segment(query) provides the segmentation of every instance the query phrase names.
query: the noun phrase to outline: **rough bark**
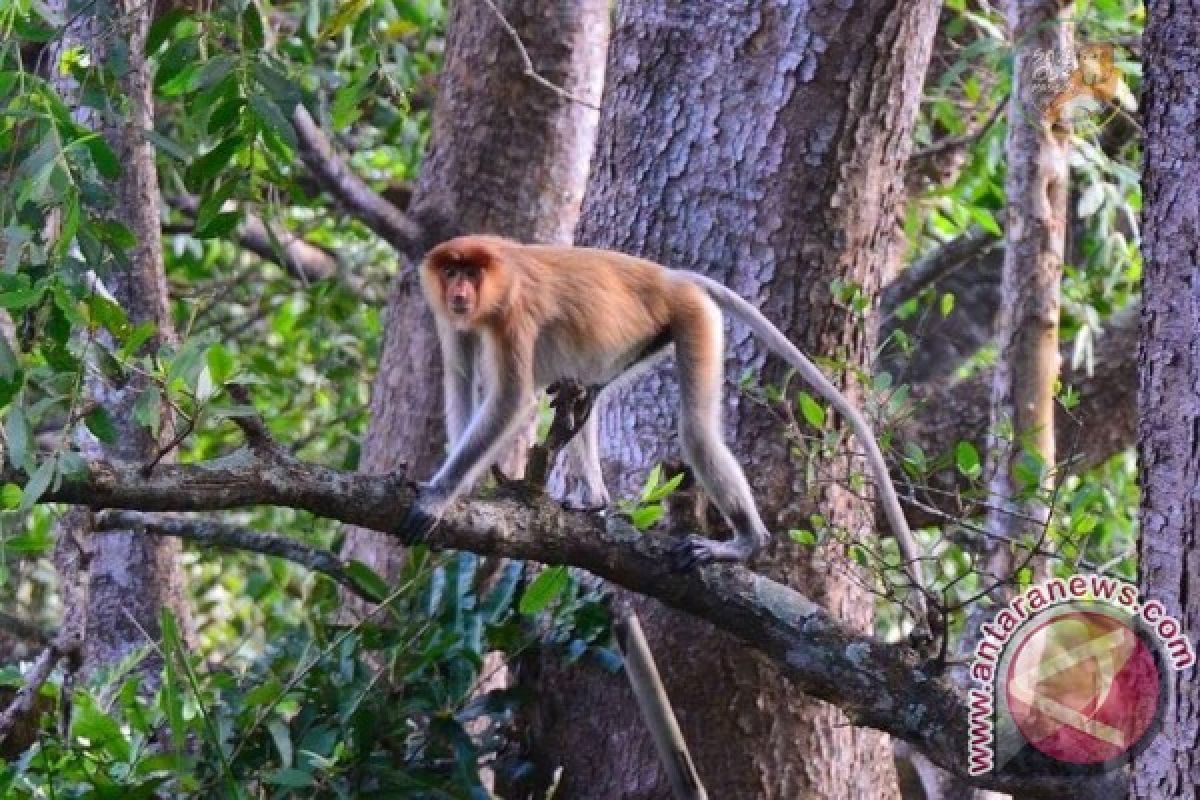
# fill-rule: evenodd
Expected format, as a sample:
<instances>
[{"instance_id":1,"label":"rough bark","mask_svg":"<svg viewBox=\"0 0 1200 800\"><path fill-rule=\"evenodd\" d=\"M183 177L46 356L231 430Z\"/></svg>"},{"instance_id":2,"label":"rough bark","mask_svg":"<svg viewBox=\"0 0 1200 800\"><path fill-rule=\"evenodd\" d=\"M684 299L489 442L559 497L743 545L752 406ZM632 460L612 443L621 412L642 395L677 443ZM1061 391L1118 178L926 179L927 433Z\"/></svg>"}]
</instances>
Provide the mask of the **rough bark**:
<instances>
[{"instance_id":1,"label":"rough bark","mask_svg":"<svg viewBox=\"0 0 1200 800\"><path fill-rule=\"evenodd\" d=\"M1138 434L1142 494L1139 573L1144 597L1160 600L1194 638L1200 629L1200 543L1197 539L1200 510L1200 360L1200 188L1200 4L1196 0L1148 4L1149 19L1144 36L1146 88L1145 99L1146 145L1143 179L1144 284L1139 355L1140 387ZM1193 671L1179 674L1167 697L1161 733L1135 761L1131 794L1144 800L1200 797L1200 688Z\"/></svg>"},{"instance_id":2,"label":"rough bark","mask_svg":"<svg viewBox=\"0 0 1200 800\"><path fill-rule=\"evenodd\" d=\"M897 242L895 221L912 122L937 15L935 2L745 3L702 4L647 0L619 5L599 140L578 243L620 249L717 277L756 303L802 348L862 365L873 341L866 325L831 299L830 281L849 280L873 296ZM846 724L846 716L807 697L731 638L650 602L638 606L705 786L715 798L895 797L896 784L887 739ZM543 696L536 733L541 752L563 766L559 795L568 798L665 798L670 791L621 681L593 669L568 671L547 660L537 681ZM780 430L759 410L746 410L731 388L729 436L753 481L768 526L781 533L818 507L832 522L855 532L871 525L871 512L841 491L813 492L803 486ZM674 430L677 390L669 375L657 372L601 412L611 459L619 464L618 492L629 494L655 462L678 458ZM834 546L811 555L785 543L757 562L771 574L809 589L853 630L870 629L872 601ZM782 372L740 326L734 326L727 372L735 377L746 367L763 368L766 380L779 381Z\"/></svg>"},{"instance_id":3,"label":"rough bark","mask_svg":"<svg viewBox=\"0 0 1200 800\"><path fill-rule=\"evenodd\" d=\"M603 57L608 35L608 4L602 0L497 0L496 8L521 38L519 46L488 2L453 3L446 47L446 57L434 111L432 144L412 200L413 215L434 227L425 237L431 243L462 232L495 232L526 241L569 242L577 217L594 140L597 113L581 103L564 97L525 75L522 46L539 74L576 97L596 101L603 81ZM411 268L398 277L389 300L385 339L371 404L371 421L363 449L361 469L378 475L406 463L420 476L430 477L445 454L439 352L431 318ZM342 555L368 563L383 576L394 575L402 559L402 549L364 529L350 529Z\"/></svg>"},{"instance_id":4,"label":"rough bark","mask_svg":"<svg viewBox=\"0 0 1200 800\"><path fill-rule=\"evenodd\" d=\"M90 54L94 64L105 64L107 44L114 28L126 39L127 70L117 80L128 106L109 114L84 108L80 121L103 134L123 167L112 187L114 198L111 214L138 239L126 262L114 261L111 270L99 276L134 325L151 320L158 328L150 347L174 339L161 248L158 183L154 150L144 132L153 129L153 104L149 68L143 51L153 12L152 4L123 0L113 7L97 5L63 17L75 20L62 37L61 48L79 47ZM90 584L83 665L86 670L117 662L158 635L160 609L171 608L186 632L190 625L179 562L179 543L168 539L152 539L124 531L97 542L90 559ZM116 426L115 444L106 446L87 436L82 448L89 455L143 463L151 458L159 447L154 435L133 422L132 407L147 383L136 374L122 387L107 386L100 377L87 381L90 397L105 406ZM77 526L87 526L87 515L71 515L63 519L59 535L78 535ZM65 95L73 100L76 92L63 76L56 76ZM81 576L63 575L64 580L73 581Z\"/></svg>"},{"instance_id":5,"label":"rough bark","mask_svg":"<svg viewBox=\"0 0 1200 800\"><path fill-rule=\"evenodd\" d=\"M1048 55L1071 53L1073 31L1068 4L1062 0L1010 0L1008 18L1014 49L1014 83L1008 117L1006 200L1006 238L998 329L998 357L993 379L991 401L992 444L986 450L985 470L991 502L985 525L995 535L1036 540L1042 536L1049 509L1046 496L1054 481L1055 449L1055 384L1058 374L1059 285L1062 273L1066 220L1068 132L1057 120L1047 119L1040 109L1035 74ZM1011 547L997 538L984 544L984 569L992 576L1005 579L1018 561ZM1040 461L1042 477L1031 486L1020 477L1022 463L1032 458Z\"/></svg>"}]
</instances>

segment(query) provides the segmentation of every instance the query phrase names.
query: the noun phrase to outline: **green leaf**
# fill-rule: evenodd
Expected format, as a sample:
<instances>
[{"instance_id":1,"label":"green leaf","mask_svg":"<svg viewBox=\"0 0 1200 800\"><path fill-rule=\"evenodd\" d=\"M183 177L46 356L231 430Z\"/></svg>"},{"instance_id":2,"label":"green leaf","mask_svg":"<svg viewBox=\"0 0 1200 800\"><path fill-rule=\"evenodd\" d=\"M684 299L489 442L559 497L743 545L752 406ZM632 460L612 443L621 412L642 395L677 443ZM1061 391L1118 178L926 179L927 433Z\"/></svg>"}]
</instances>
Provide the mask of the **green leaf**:
<instances>
[{"instance_id":1,"label":"green leaf","mask_svg":"<svg viewBox=\"0 0 1200 800\"><path fill-rule=\"evenodd\" d=\"M252 52L262 48L265 41L263 23L255 4L252 2L247 4L247 8L242 15L243 48L248 52Z\"/></svg>"},{"instance_id":2,"label":"green leaf","mask_svg":"<svg viewBox=\"0 0 1200 800\"><path fill-rule=\"evenodd\" d=\"M389 595L390 587L386 580L364 563L357 560L352 560L345 566L346 573L356 587L367 593L377 602L381 602Z\"/></svg>"},{"instance_id":3,"label":"green leaf","mask_svg":"<svg viewBox=\"0 0 1200 800\"><path fill-rule=\"evenodd\" d=\"M234 229L239 223L241 215L237 210L217 213L205 227L194 231L193 235L199 239L210 239L223 237Z\"/></svg>"},{"instance_id":4,"label":"green leaf","mask_svg":"<svg viewBox=\"0 0 1200 800\"><path fill-rule=\"evenodd\" d=\"M183 8L173 8L158 17L151 26L147 36L144 52L148 55L154 54L179 23L188 16Z\"/></svg>"},{"instance_id":5,"label":"green leaf","mask_svg":"<svg viewBox=\"0 0 1200 800\"><path fill-rule=\"evenodd\" d=\"M519 604L519 612L526 615L531 615L539 613L547 608L551 602L565 592L569 582L569 575L566 567L561 566L547 568L540 572L524 591Z\"/></svg>"},{"instance_id":6,"label":"green leaf","mask_svg":"<svg viewBox=\"0 0 1200 800\"><path fill-rule=\"evenodd\" d=\"M33 507L49 487L55 475L57 465L55 458L47 458L34 472L25 486L21 503L19 507L19 511L27 511Z\"/></svg>"},{"instance_id":7,"label":"green leaf","mask_svg":"<svg viewBox=\"0 0 1200 800\"><path fill-rule=\"evenodd\" d=\"M10 552L26 555L41 555L50 551L54 542L54 532L50 527L38 526L5 541L5 549Z\"/></svg>"},{"instance_id":8,"label":"green leaf","mask_svg":"<svg viewBox=\"0 0 1200 800\"><path fill-rule=\"evenodd\" d=\"M825 425L826 415L824 407L819 404L808 392L802 391L799 394L799 399L798 403L802 415L809 424L816 428L821 428Z\"/></svg>"},{"instance_id":9,"label":"green leaf","mask_svg":"<svg viewBox=\"0 0 1200 800\"><path fill-rule=\"evenodd\" d=\"M664 515L664 510L661 504L655 504L639 507L630 513L630 521L633 526L639 530L646 530L654 526Z\"/></svg>"},{"instance_id":10,"label":"green leaf","mask_svg":"<svg viewBox=\"0 0 1200 800\"><path fill-rule=\"evenodd\" d=\"M867 566L870 560L868 552L861 545L855 544L850 546L849 551L850 558L857 564L861 566Z\"/></svg>"},{"instance_id":11,"label":"green leaf","mask_svg":"<svg viewBox=\"0 0 1200 800\"><path fill-rule=\"evenodd\" d=\"M947 318L953 310L955 303L955 295L952 293L942 293L940 300L940 313L943 318Z\"/></svg>"},{"instance_id":12,"label":"green leaf","mask_svg":"<svg viewBox=\"0 0 1200 800\"><path fill-rule=\"evenodd\" d=\"M955 462L958 469L962 474L968 477L977 477L981 471L981 467L979 455L973 444L967 441L960 441L955 447Z\"/></svg>"},{"instance_id":13,"label":"green leaf","mask_svg":"<svg viewBox=\"0 0 1200 800\"><path fill-rule=\"evenodd\" d=\"M220 342L212 344L207 352L206 359L209 370L213 380L218 385L223 385L233 376L236 367L233 357Z\"/></svg>"},{"instance_id":14,"label":"green leaf","mask_svg":"<svg viewBox=\"0 0 1200 800\"><path fill-rule=\"evenodd\" d=\"M146 320L135 327L125 340L120 352L123 359L127 359L139 351L145 343L153 337L157 330L156 325L153 321Z\"/></svg>"},{"instance_id":15,"label":"green leaf","mask_svg":"<svg viewBox=\"0 0 1200 800\"><path fill-rule=\"evenodd\" d=\"M302 788L312 786L314 782L314 778L310 772L294 768L284 768L276 771L267 776L266 782L271 784L289 788Z\"/></svg>"},{"instance_id":16,"label":"green leaf","mask_svg":"<svg viewBox=\"0 0 1200 800\"><path fill-rule=\"evenodd\" d=\"M243 138L239 136L233 136L221 142L212 149L194 161L187 171L187 182L193 186L197 186L210 180L227 167L233 157L244 144Z\"/></svg>"},{"instance_id":17,"label":"green leaf","mask_svg":"<svg viewBox=\"0 0 1200 800\"><path fill-rule=\"evenodd\" d=\"M29 446L32 436L32 432L27 420L23 409L19 406L15 406L10 409L5 422L5 434L8 458L12 466L19 469L24 468L29 455Z\"/></svg>"},{"instance_id":18,"label":"green leaf","mask_svg":"<svg viewBox=\"0 0 1200 800\"><path fill-rule=\"evenodd\" d=\"M90 742L93 748L100 748L118 761L127 761L130 756L130 745L116 721L95 707L94 702L89 700L75 703L75 713L71 725L71 732L74 737L86 739Z\"/></svg>"},{"instance_id":19,"label":"green leaf","mask_svg":"<svg viewBox=\"0 0 1200 800\"><path fill-rule=\"evenodd\" d=\"M156 385L150 385L140 394L133 408L133 418L137 424L157 435L161 420L162 401L159 389Z\"/></svg>"},{"instance_id":20,"label":"green leaf","mask_svg":"<svg viewBox=\"0 0 1200 800\"><path fill-rule=\"evenodd\" d=\"M967 209L971 217L981 228L997 237L1003 237L1003 232L992 213L988 210L979 206L971 206Z\"/></svg>"},{"instance_id":21,"label":"green leaf","mask_svg":"<svg viewBox=\"0 0 1200 800\"><path fill-rule=\"evenodd\" d=\"M818 540L816 536L811 530L803 529L793 529L788 531L789 538L798 543L805 545L816 545Z\"/></svg>"},{"instance_id":22,"label":"green leaf","mask_svg":"<svg viewBox=\"0 0 1200 800\"><path fill-rule=\"evenodd\" d=\"M239 96L234 96L224 101L218 105L209 117L207 124L207 131L211 134L215 134L233 126L238 120L245 105L244 99Z\"/></svg>"},{"instance_id":23,"label":"green leaf","mask_svg":"<svg viewBox=\"0 0 1200 800\"><path fill-rule=\"evenodd\" d=\"M18 508L22 499L23 491L21 487L13 483L6 483L0 491L0 505L6 510L12 510Z\"/></svg>"},{"instance_id":24,"label":"green leaf","mask_svg":"<svg viewBox=\"0 0 1200 800\"><path fill-rule=\"evenodd\" d=\"M113 180L119 177L121 169L119 160L108 144L104 137L96 134L86 136L83 141L97 170L105 179Z\"/></svg>"},{"instance_id":25,"label":"green leaf","mask_svg":"<svg viewBox=\"0 0 1200 800\"><path fill-rule=\"evenodd\" d=\"M130 326L128 318L125 312L120 306L99 293L92 293L87 299L88 310L93 320L101 325L119 341L124 341L130 332Z\"/></svg>"},{"instance_id":26,"label":"green leaf","mask_svg":"<svg viewBox=\"0 0 1200 800\"><path fill-rule=\"evenodd\" d=\"M20 289L0 293L0 308L11 310L17 310L31 307L37 304L41 299L44 293L44 287L34 287L27 289Z\"/></svg>"},{"instance_id":27,"label":"green leaf","mask_svg":"<svg viewBox=\"0 0 1200 800\"><path fill-rule=\"evenodd\" d=\"M276 103L264 94L256 94L249 97L250 105L256 117L264 126L272 131L291 148L295 149L297 144L294 130Z\"/></svg>"},{"instance_id":28,"label":"green leaf","mask_svg":"<svg viewBox=\"0 0 1200 800\"><path fill-rule=\"evenodd\" d=\"M0 408L5 407L12 401L24 384L24 372L18 371L8 377L0 377Z\"/></svg>"},{"instance_id":29,"label":"green leaf","mask_svg":"<svg viewBox=\"0 0 1200 800\"><path fill-rule=\"evenodd\" d=\"M663 500L677 489L683 480L684 473L680 472L673 476L665 483L656 486L648 492L644 492L643 501L647 503L657 503Z\"/></svg>"},{"instance_id":30,"label":"green leaf","mask_svg":"<svg viewBox=\"0 0 1200 800\"><path fill-rule=\"evenodd\" d=\"M275 744L280 756L280 762L284 768L291 768L293 761L293 747L290 730L284 721L276 717L267 722L268 730Z\"/></svg>"},{"instance_id":31,"label":"green leaf","mask_svg":"<svg viewBox=\"0 0 1200 800\"><path fill-rule=\"evenodd\" d=\"M106 409L100 405L89 411L85 418L85 423L89 431L98 439L107 444L115 443L117 436L117 432L114 424Z\"/></svg>"},{"instance_id":32,"label":"green leaf","mask_svg":"<svg viewBox=\"0 0 1200 800\"><path fill-rule=\"evenodd\" d=\"M195 78L194 84L196 89L205 89L215 85L231 73L237 62L232 57L225 55L216 55L204 64Z\"/></svg>"},{"instance_id":33,"label":"green leaf","mask_svg":"<svg viewBox=\"0 0 1200 800\"><path fill-rule=\"evenodd\" d=\"M93 225L102 239L117 249L125 250L134 247L137 242L136 236L125 226L116 220L94 220Z\"/></svg>"}]
</instances>

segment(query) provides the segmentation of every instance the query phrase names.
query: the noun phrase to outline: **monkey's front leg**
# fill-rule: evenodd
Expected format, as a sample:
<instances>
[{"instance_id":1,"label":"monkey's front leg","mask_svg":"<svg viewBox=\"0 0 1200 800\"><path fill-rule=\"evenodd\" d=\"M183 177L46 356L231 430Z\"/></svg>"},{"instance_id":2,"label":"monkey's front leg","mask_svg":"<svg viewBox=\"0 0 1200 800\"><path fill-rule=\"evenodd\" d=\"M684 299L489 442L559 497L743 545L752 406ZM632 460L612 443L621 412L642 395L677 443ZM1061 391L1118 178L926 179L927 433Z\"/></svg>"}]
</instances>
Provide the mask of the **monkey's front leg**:
<instances>
[{"instance_id":1,"label":"monkey's front leg","mask_svg":"<svg viewBox=\"0 0 1200 800\"><path fill-rule=\"evenodd\" d=\"M448 507L467 487L471 486L483 471L494 462L497 451L507 443L518 429L525 403L532 397L532 387L511 380L509 385L500 387L492 392L453 449L446 462L430 482L423 486L398 530L401 540L407 545L419 544L432 532Z\"/></svg>"}]
</instances>

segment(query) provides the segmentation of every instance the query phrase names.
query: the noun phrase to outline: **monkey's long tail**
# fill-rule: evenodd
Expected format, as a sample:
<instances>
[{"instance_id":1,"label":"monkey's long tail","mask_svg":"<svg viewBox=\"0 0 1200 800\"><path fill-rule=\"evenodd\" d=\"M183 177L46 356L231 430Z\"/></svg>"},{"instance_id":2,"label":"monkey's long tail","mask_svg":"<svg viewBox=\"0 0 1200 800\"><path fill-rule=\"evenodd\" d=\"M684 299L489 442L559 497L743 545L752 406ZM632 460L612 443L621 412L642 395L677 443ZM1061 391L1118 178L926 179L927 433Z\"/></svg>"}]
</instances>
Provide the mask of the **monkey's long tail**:
<instances>
[{"instance_id":1,"label":"monkey's long tail","mask_svg":"<svg viewBox=\"0 0 1200 800\"><path fill-rule=\"evenodd\" d=\"M868 465L872 472L889 525L897 541L909 577L918 589L914 596L919 600L918 625L924 624L925 605L924 598L925 585L921 575L921 555L915 539L907 523L883 456L871 427L863 415L808 357L787 339L759 310L739 295L722 284L698 273L679 271L681 276L705 290L721 309L743 321L773 351L783 358L845 418L864 448Z\"/></svg>"}]
</instances>

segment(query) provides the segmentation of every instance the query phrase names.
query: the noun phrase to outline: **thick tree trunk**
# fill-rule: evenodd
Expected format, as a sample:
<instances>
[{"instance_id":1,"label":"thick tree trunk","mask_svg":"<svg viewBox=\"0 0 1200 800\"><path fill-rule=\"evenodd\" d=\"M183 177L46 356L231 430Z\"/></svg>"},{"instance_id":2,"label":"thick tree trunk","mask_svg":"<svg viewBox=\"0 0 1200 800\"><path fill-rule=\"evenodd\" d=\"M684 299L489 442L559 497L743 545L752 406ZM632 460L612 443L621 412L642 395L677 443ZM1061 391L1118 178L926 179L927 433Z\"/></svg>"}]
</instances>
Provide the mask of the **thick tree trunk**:
<instances>
[{"instance_id":1,"label":"thick tree trunk","mask_svg":"<svg viewBox=\"0 0 1200 800\"><path fill-rule=\"evenodd\" d=\"M868 324L832 298L831 281L847 281L873 297L898 243L895 221L903 191L903 168L937 14L936 1L696 3L644 0L619 4L599 141L578 243L611 247L718 277L752 301L805 350L864 366L874 340ZM888 740L876 733L851 727L837 710L807 699L773 669L709 627L649 602L622 596L637 606L709 796L727 798L888 798L897 793ZM591 669L565 668L547 658L538 679L542 701L534 735L544 771L563 766L558 798L668 798L669 789L622 678ZM818 509L834 524L857 534L870 528L873 513L842 490L807 488L781 431L764 412L739 400L730 380L728 435L754 486L768 526L781 535ZM658 371L601 412L609 456L619 465L618 491L628 495L655 462L679 458L674 428L678 393L670 374ZM872 599L836 545L811 552L782 540L757 565L800 586L862 629L872 626ZM760 367L765 379L778 382L784 373L738 324L727 347L729 376Z\"/></svg>"},{"instance_id":2,"label":"thick tree trunk","mask_svg":"<svg viewBox=\"0 0 1200 800\"><path fill-rule=\"evenodd\" d=\"M112 116L81 107L80 121L103 134L123 167L114 185L113 217L132 232L138 241L125 264L114 261L111 270L100 277L134 325L151 320L158 329L152 346L174 339L161 248L158 183L154 150L144 132L153 128L153 104L149 69L144 54L146 38L152 18L153 4L124 0L114 7L96 5L71 18L75 20L62 39L61 48L79 47L90 54L94 63L104 63L113 27L127 34L125 53L128 68L119 79L119 88L128 101L128 108ZM179 561L179 543L122 531L92 538L89 601L84 648L85 670L117 662L159 635L159 611L165 606L173 611L186 632L190 625ZM84 445L88 454L134 463L147 463L160 447L156 438L133 421L132 407L146 385L144 378L134 375L120 388L104 384L103 379L88 379L88 393L107 409L116 426L115 444L107 447L93 440ZM68 515L59 535L78 533L75 527L87 524L87 515ZM77 94L62 75L55 76L68 99Z\"/></svg>"},{"instance_id":3,"label":"thick tree trunk","mask_svg":"<svg viewBox=\"0 0 1200 800\"><path fill-rule=\"evenodd\" d=\"M1200 323L1200 82L1200 2L1186 0L1174 3L1151 3L1145 36L1145 118L1147 130L1144 175L1144 278L1140 354L1140 385L1138 437L1142 490L1140 572L1144 597L1162 602L1193 639L1200 631L1200 494L1200 351L1196 342ZM1200 686L1194 669L1180 674L1167 698L1161 733L1136 760L1132 784L1133 796L1147 800L1200 797Z\"/></svg>"},{"instance_id":4,"label":"thick tree trunk","mask_svg":"<svg viewBox=\"0 0 1200 800\"><path fill-rule=\"evenodd\" d=\"M525 75L520 48L486 2L455 2L449 26L445 63L435 107L432 149L425 160L413 200L413 213L433 227L432 241L467 232L495 232L524 241L569 242L578 216L595 135L597 113L582 102L597 104L603 79L609 23L608 4L603 0L497 0L496 6L517 33L537 73L577 99L569 99ZM363 448L362 471L382 474L406 462L421 476L431 476L444 455L441 371L436 334L413 270L408 268L397 280L389 301L385 340L371 404L371 423ZM369 563L380 575L395 576L404 553L394 540L361 528L350 529L342 555Z\"/></svg>"},{"instance_id":5,"label":"thick tree trunk","mask_svg":"<svg viewBox=\"0 0 1200 800\"><path fill-rule=\"evenodd\" d=\"M1010 0L1008 16L1011 36L1015 46L1014 81L1008 116L1006 203L1006 236L998 327L999 349L991 396L991 445L987 448L985 469L992 506L987 515L986 528L997 537L1037 540L1044 532L1049 509L1045 498L1055 477L1055 384L1058 374L1059 285L1062 273L1066 220L1068 133L1060 124L1042 114L1035 76L1048 57L1063 57L1073 49L1069 4L1060 0ZM1023 556L1000 538L985 543L984 569L995 579L1006 578ZM1023 474L1031 467L1041 475L1032 481Z\"/></svg>"}]
</instances>

